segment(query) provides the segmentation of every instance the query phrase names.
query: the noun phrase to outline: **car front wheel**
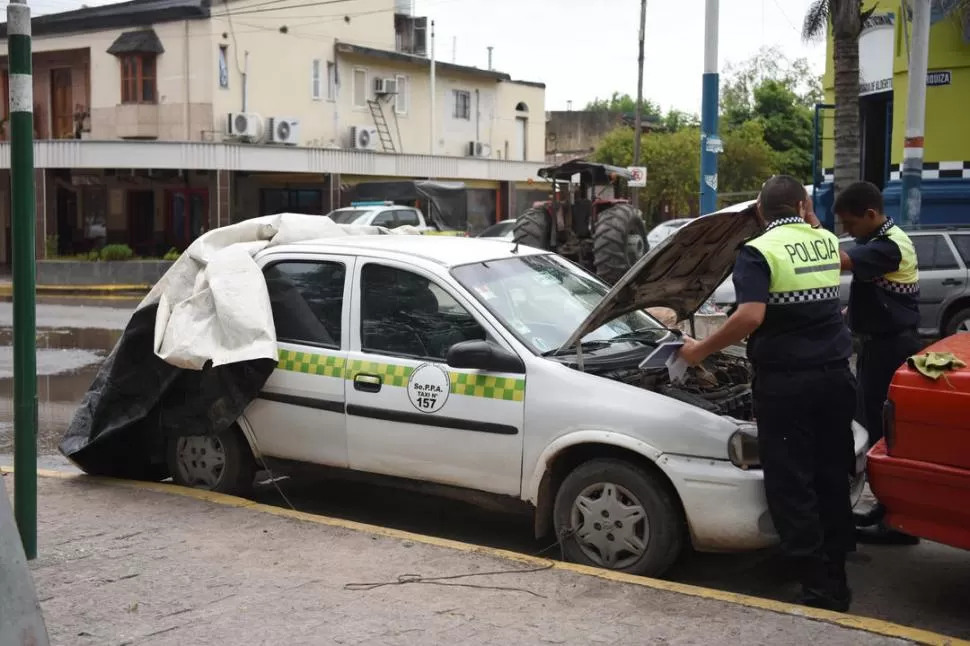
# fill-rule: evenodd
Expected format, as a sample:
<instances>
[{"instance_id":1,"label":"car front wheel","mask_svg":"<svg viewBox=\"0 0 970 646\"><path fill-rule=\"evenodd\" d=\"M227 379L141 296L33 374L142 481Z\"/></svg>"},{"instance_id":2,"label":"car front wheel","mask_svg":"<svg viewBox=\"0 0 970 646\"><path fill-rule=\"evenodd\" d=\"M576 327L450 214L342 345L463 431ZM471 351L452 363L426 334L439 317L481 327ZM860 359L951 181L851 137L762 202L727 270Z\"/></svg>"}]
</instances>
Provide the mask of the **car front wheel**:
<instances>
[{"instance_id":1,"label":"car front wheel","mask_svg":"<svg viewBox=\"0 0 970 646\"><path fill-rule=\"evenodd\" d=\"M181 485L234 495L245 496L252 492L257 466L247 442L239 429L233 426L217 434L192 436L185 435L172 438L168 444L168 463L174 482Z\"/></svg>"},{"instance_id":2,"label":"car front wheel","mask_svg":"<svg viewBox=\"0 0 970 646\"><path fill-rule=\"evenodd\" d=\"M634 574L658 577L666 573L677 559L686 542L686 525L675 495L660 477L637 465L617 459L594 459L580 465L567 475L557 492L554 510L554 524L557 535L563 537L564 556L571 561Z\"/></svg>"}]
</instances>

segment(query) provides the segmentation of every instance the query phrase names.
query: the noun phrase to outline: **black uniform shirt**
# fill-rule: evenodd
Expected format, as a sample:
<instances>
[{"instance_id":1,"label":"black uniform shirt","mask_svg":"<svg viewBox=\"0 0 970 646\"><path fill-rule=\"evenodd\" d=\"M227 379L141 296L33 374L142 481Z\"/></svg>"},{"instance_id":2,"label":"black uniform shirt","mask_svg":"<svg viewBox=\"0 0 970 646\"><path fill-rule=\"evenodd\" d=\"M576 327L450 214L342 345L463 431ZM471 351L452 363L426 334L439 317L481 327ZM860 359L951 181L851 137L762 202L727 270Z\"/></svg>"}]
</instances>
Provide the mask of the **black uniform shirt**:
<instances>
[{"instance_id":1,"label":"black uniform shirt","mask_svg":"<svg viewBox=\"0 0 970 646\"><path fill-rule=\"evenodd\" d=\"M873 336L892 336L903 332L917 330L920 318L918 303L918 293L899 293L882 288L872 281L889 273L897 271L902 259L902 253L898 245L884 234L895 224L889 218L885 224L868 237L855 239L857 244L846 252L852 260L853 266L848 310L849 324L854 333Z\"/></svg>"}]
</instances>

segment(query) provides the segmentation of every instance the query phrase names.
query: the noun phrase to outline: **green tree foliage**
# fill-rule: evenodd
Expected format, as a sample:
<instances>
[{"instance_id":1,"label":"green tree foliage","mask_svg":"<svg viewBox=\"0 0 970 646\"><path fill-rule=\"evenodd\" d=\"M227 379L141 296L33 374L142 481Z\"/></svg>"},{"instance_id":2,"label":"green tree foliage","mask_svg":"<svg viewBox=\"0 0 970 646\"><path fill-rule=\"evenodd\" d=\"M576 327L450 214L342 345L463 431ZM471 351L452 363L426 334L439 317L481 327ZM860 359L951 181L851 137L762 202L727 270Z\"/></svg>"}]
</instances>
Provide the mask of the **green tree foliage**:
<instances>
[{"instance_id":1,"label":"green tree foliage","mask_svg":"<svg viewBox=\"0 0 970 646\"><path fill-rule=\"evenodd\" d=\"M642 163L648 167L647 188L641 191L641 208L650 220L657 221L671 217L680 217L697 214L699 193L700 131L695 126L671 132L657 132L645 134L641 140ZM774 153L765 141L763 128L756 122L750 122L725 134L723 138L725 150L719 162L719 190L723 192L757 191L765 180L776 171ZM633 129L619 126L604 137L594 154L595 161L626 167L632 164L634 136Z\"/></svg>"},{"instance_id":2,"label":"green tree foliage","mask_svg":"<svg viewBox=\"0 0 970 646\"><path fill-rule=\"evenodd\" d=\"M641 118L656 129L668 132L674 132L686 128L699 127L699 119L697 115L690 114L683 111L671 109L665 115L658 105L650 100L644 99L642 106ZM585 111L600 112L612 112L632 116L636 114L636 99L630 95L614 92L609 99L595 99L586 105Z\"/></svg>"},{"instance_id":3,"label":"green tree foliage","mask_svg":"<svg viewBox=\"0 0 970 646\"><path fill-rule=\"evenodd\" d=\"M821 80L813 73L806 59L789 61L776 49L769 47L740 65L728 67L727 79L722 90L722 128L728 131L753 121L758 122L764 131L766 142L776 154L775 165L781 171L799 178L809 184L812 180L811 164L813 140L813 106L822 100Z\"/></svg>"}]
</instances>

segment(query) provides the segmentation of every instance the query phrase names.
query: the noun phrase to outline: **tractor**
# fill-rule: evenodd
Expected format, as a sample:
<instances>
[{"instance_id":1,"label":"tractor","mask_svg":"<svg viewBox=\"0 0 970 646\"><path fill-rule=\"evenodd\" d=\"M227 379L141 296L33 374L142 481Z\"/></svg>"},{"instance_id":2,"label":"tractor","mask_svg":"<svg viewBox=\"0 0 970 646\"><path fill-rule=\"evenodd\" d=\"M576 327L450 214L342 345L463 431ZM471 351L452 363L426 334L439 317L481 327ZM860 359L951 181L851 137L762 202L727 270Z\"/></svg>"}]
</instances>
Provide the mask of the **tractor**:
<instances>
[{"instance_id":1,"label":"tractor","mask_svg":"<svg viewBox=\"0 0 970 646\"><path fill-rule=\"evenodd\" d=\"M513 232L513 242L545 250L551 250L594 272L609 285L616 283L647 250L646 228L640 212L629 200L616 197L625 187L632 174L627 169L578 159L555 166L540 169L538 176L552 183L551 200L536 203L517 218ZM575 174L580 176L578 185L570 183ZM611 196L602 195L612 187Z\"/></svg>"}]
</instances>

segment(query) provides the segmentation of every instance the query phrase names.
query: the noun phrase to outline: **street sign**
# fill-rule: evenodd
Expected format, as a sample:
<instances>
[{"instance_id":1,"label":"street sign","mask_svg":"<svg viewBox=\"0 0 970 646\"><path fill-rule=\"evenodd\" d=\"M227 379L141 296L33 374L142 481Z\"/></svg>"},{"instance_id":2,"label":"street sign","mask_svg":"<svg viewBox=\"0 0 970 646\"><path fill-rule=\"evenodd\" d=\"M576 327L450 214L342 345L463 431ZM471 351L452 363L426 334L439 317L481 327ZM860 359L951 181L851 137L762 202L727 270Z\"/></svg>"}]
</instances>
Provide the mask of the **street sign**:
<instances>
[{"instance_id":1,"label":"street sign","mask_svg":"<svg viewBox=\"0 0 970 646\"><path fill-rule=\"evenodd\" d=\"M647 179L647 167L627 167L631 174L631 177L628 183L629 187L638 188L646 187Z\"/></svg>"},{"instance_id":2,"label":"street sign","mask_svg":"<svg viewBox=\"0 0 970 646\"><path fill-rule=\"evenodd\" d=\"M707 152L718 154L723 153L723 145L722 141L719 137L715 136L711 136L706 139L706 148Z\"/></svg>"},{"instance_id":3,"label":"street sign","mask_svg":"<svg viewBox=\"0 0 970 646\"><path fill-rule=\"evenodd\" d=\"M927 73L926 82L927 86L945 86L951 84L952 74L950 70L940 70L938 71L931 71Z\"/></svg>"}]
</instances>

